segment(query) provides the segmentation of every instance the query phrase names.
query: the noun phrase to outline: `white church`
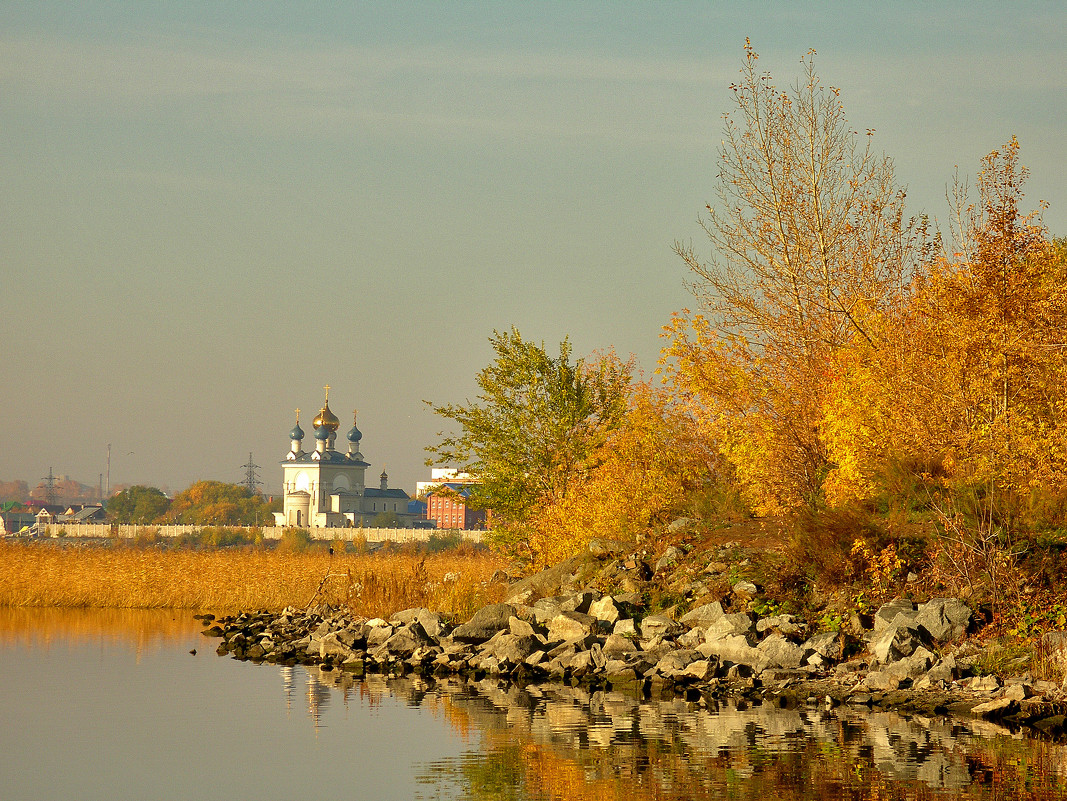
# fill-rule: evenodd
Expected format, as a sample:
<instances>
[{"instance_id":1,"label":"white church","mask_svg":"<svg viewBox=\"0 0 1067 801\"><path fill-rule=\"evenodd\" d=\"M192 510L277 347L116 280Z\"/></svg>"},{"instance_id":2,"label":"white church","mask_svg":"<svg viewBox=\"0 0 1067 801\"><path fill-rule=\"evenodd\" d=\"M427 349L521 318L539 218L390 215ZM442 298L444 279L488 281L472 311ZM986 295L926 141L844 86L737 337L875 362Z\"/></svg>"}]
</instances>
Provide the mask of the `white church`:
<instances>
[{"instance_id":1,"label":"white church","mask_svg":"<svg viewBox=\"0 0 1067 801\"><path fill-rule=\"evenodd\" d=\"M409 495L402 490L388 488L388 475L383 471L377 488L365 487L365 471L370 466L360 451L361 433L355 423L355 411L353 415L353 426L347 434L347 453L342 453L335 448L339 420L329 408L329 388L327 384L324 405L313 421L315 445L311 452L303 450L304 433L299 422L300 409L296 409L296 423L290 434L291 449L283 461L283 511L275 513L277 525L307 528L348 527L370 525L384 513L396 513L400 526L409 527L425 516L409 513Z\"/></svg>"}]
</instances>

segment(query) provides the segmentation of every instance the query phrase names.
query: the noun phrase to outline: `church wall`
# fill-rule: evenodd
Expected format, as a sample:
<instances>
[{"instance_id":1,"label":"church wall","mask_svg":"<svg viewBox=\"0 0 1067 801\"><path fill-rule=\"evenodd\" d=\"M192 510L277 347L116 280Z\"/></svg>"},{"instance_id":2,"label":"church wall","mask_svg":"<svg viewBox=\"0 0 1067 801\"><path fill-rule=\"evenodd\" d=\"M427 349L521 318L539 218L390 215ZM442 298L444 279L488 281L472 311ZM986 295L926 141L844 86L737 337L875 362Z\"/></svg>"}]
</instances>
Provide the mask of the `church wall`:
<instances>
[{"instance_id":1,"label":"church wall","mask_svg":"<svg viewBox=\"0 0 1067 801\"><path fill-rule=\"evenodd\" d=\"M102 538L114 535L123 538L133 538L147 530L155 530L163 537L193 534L206 527L194 525L150 525L68 524L49 524L44 527L43 537L81 537ZM312 540L329 541L339 539L352 542L361 536L368 542L427 542L432 534L441 532L433 529L387 528L336 528L310 529L309 533ZM259 528L266 540L279 540L286 527L274 526ZM474 531L460 531L464 540L480 544L484 532ZM251 530L252 527L226 526L226 528Z\"/></svg>"}]
</instances>

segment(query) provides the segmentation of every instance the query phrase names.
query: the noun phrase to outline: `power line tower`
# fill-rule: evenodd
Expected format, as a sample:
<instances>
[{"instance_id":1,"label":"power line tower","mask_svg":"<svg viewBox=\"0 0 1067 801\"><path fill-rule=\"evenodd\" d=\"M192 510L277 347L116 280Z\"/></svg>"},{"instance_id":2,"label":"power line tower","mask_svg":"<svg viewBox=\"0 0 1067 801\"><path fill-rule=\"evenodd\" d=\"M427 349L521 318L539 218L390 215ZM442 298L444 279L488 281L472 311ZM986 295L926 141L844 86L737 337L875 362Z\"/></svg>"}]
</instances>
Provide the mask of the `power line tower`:
<instances>
[{"instance_id":1,"label":"power line tower","mask_svg":"<svg viewBox=\"0 0 1067 801\"><path fill-rule=\"evenodd\" d=\"M46 493L46 504L53 506L56 504L57 496L57 492L55 484L55 479L52 468L50 467L48 476L42 479L43 480Z\"/></svg>"},{"instance_id":2,"label":"power line tower","mask_svg":"<svg viewBox=\"0 0 1067 801\"><path fill-rule=\"evenodd\" d=\"M253 496L258 495L258 487L262 484L257 472L259 466L253 463L253 453L250 451L248 463L241 466L245 471L245 479L243 484Z\"/></svg>"}]
</instances>

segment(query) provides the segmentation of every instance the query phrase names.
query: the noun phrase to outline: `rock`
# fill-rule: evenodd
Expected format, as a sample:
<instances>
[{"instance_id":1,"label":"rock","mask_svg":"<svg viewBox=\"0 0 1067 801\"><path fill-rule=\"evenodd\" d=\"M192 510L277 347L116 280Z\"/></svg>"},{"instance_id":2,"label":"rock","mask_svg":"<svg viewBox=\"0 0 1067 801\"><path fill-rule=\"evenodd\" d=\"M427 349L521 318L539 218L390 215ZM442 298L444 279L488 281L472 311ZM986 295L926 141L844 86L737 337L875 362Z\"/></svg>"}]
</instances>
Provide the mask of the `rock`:
<instances>
[{"instance_id":1,"label":"rock","mask_svg":"<svg viewBox=\"0 0 1067 801\"><path fill-rule=\"evenodd\" d=\"M563 611L560 599L554 598L544 598L536 601L531 608L535 621L540 625L544 625L553 618Z\"/></svg>"},{"instance_id":2,"label":"rock","mask_svg":"<svg viewBox=\"0 0 1067 801\"><path fill-rule=\"evenodd\" d=\"M972 610L956 598L936 598L929 601L920 607L914 621L915 625L923 629L934 642L942 643L962 636L968 630L972 617Z\"/></svg>"},{"instance_id":3,"label":"rock","mask_svg":"<svg viewBox=\"0 0 1067 801\"><path fill-rule=\"evenodd\" d=\"M678 534L686 531L690 529L699 522L697 519L685 517L674 519L667 527L668 534Z\"/></svg>"},{"instance_id":4,"label":"rock","mask_svg":"<svg viewBox=\"0 0 1067 801\"><path fill-rule=\"evenodd\" d=\"M898 614L893 623L888 625L877 635L870 645L870 649L879 663L884 665L901 659L912 654L921 643L919 630L907 622L902 615Z\"/></svg>"},{"instance_id":5,"label":"rock","mask_svg":"<svg viewBox=\"0 0 1067 801\"><path fill-rule=\"evenodd\" d=\"M704 630L700 628L693 628L676 637L676 641L678 645L684 648L694 648L698 646L706 640L706 634Z\"/></svg>"},{"instance_id":6,"label":"rock","mask_svg":"<svg viewBox=\"0 0 1067 801\"><path fill-rule=\"evenodd\" d=\"M901 681L901 677L890 673L884 670L874 670L869 672L862 682L867 689L877 691L891 691L899 688Z\"/></svg>"},{"instance_id":7,"label":"rock","mask_svg":"<svg viewBox=\"0 0 1067 801\"><path fill-rule=\"evenodd\" d=\"M804 649L790 641L780 634L772 634L763 640L756 649L761 655L763 663L768 667L792 669L800 667L806 655Z\"/></svg>"},{"instance_id":8,"label":"rock","mask_svg":"<svg viewBox=\"0 0 1067 801\"><path fill-rule=\"evenodd\" d=\"M654 573L658 574L663 572L675 565L683 558L684 552L679 548L675 546L669 546L656 563Z\"/></svg>"},{"instance_id":9,"label":"rock","mask_svg":"<svg viewBox=\"0 0 1067 801\"><path fill-rule=\"evenodd\" d=\"M906 599L897 598L890 601L878 609L873 618L874 631L878 633L884 629L900 614L904 614L906 619L912 620L918 615L914 602Z\"/></svg>"},{"instance_id":10,"label":"rock","mask_svg":"<svg viewBox=\"0 0 1067 801\"><path fill-rule=\"evenodd\" d=\"M973 715L987 719L994 719L1004 717L1014 713L1019 710L1019 702L1011 698L997 698L985 703L973 707L971 711Z\"/></svg>"},{"instance_id":11,"label":"rock","mask_svg":"<svg viewBox=\"0 0 1067 801\"><path fill-rule=\"evenodd\" d=\"M693 627L706 628L723 617L724 613L722 605L719 601L714 601L695 608L688 612L680 618L680 622L688 626Z\"/></svg>"},{"instance_id":12,"label":"rock","mask_svg":"<svg viewBox=\"0 0 1067 801\"><path fill-rule=\"evenodd\" d=\"M691 663L699 659L703 656L698 651L689 649L674 650L666 654L657 661L655 668L656 672L665 677L671 678L680 673Z\"/></svg>"},{"instance_id":13,"label":"rock","mask_svg":"<svg viewBox=\"0 0 1067 801\"><path fill-rule=\"evenodd\" d=\"M974 692L992 693L1000 689L1001 684L998 678L992 675L986 675L984 676L976 676L962 681L961 684L964 688Z\"/></svg>"},{"instance_id":14,"label":"rock","mask_svg":"<svg viewBox=\"0 0 1067 801\"><path fill-rule=\"evenodd\" d=\"M462 642L477 643L484 642L490 639L498 632L509 628L509 618L516 616L516 609L513 605L505 603L487 605L478 610L468 622L457 627L452 633L453 639Z\"/></svg>"},{"instance_id":15,"label":"rock","mask_svg":"<svg viewBox=\"0 0 1067 801\"><path fill-rule=\"evenodd\" d=\"M589 591L584 591L566 594L559 604L561 612L571 612L588 613L591 604L594 600L594 594Z\"/></svg>"},{"instance_id":16,"label":"rock","mask_svg":"<svg viewBox=\"0 0 1067 801\"><path fill-rule=\"evenodd\" d=\"M680 633L685 629L682 625L676 621L665 615L653 615L643 619L640 624L640 628L641 636L645 639L650 639L657 636L675 635Z\"/></svg>"},{"instance_id":17,"label":"rock","mask_svg":"<svg viewBox=\"0 0 1067 801\"><path fill-rule=\"evenodd\" d=\"M1020 701L1028 698L1033 694L1030 686L1023 682L1014 682L1006 685L1000 697Z\"/></svg>"},{"instance_id":18,"label":"rock","mask_svg":"<svg viewBox=\"0 0 1067 801\"><path fill-rule=\"evenodd\" d=\"M689 663L681 673L681 677L688 678L701 682L709 681L714 677L717 667L717 660L711 659L698 659Z\"/></svg>"},{"instance_id":19,"label":"rock","mask_svg":"<svg viewBox=\"0 0 1067 801\"><path fill-rule=\"evenodd\" d=\"M916 678L928 672L936 656L924 647L920 646L914 649L912 654L890 664L886 667L885 671L899 678Z\"/></svg>"},{"instance_id":20,"label":"rock","mask_svg":"<svg viewBox=\"0 0 1067 801\"><path fill-rule=\"evenodd\" d=\"M617 621L613 629L613 633L619 635L631 637L636 637L638 633L636 622L632 619L628 618Z\"/></svg>"},{"instance_id":21,"label":"rock","mask_svg":"<svg viewBox=\"0 0 1067 801\"><path fill-rule=\"evenodd\" d=\"M400 657L410 657L417 647L433 644L433 640L428 635L420 623L416 620L411 623L396 630L394 634L382 644L381 649L387 650L389 654Z\"/></svg>"},{"instance_id":22,"label":"rock","mask_svg":"<svg viewBox=\"0 0 1067 801\"><path fill-rule=\"evenodd\" d=\"M615 658L620 658L625 655L637 653L638 649L635 643L630 638L617 634L611 634L606 638L602 647L603 653L607 656Z\"/></svg>"},{"instance_id":23,"label":"rock","mask_svg":"<svg viewBox=\"0 0 1067 801\"><path fill-rule=\"evenodd\" d=\"M745 665L753 668L760 664L763 656L757 649L752 646L747 638L741 635L731 635L707 641L698 647L697 651L703 656L707 658L714 656L723 664L729 663Z\"/></svg>"},{"instance_id":24,"label":"rock","mask_svg":"<svg viewBox=\"0 0 1067 801\"><path fill-rule=\"evenodd\" d=\"M517 636L533 636L535 632L533 627L529 622L514 616L508 619L508 629L511 634Z\"/></svg>"},{"instance_id":25,"label":"rock","mask_svg":"<svg viewBox=\"0 0 1067 801\"><path fill-rule=\"evenodd\" d=\"M955 659L951 656L946 656L936 663L927 673L927 677L930 682L943 682L946 684L950 683L956 679L958 675L957 667Z\"/></svg>"},{"instance_id":26,"label":"rock","mask_svg":"<svg viewBox=\"0 0 1067 801\"><path fill-rule=\"evenodd\" d=\"M732 613L724 615L706 629L706 639L709 641L725 637L741 635L754 642L754 625L750 615L743 613Z\"/></svg>"},{"instance_id":27,"label":"rock","mask_svg":"<svg viewBox=\"0 0 1067 801\"><path fill-rule=\"evenodd\" d=\"M593 559L592 555L585 551L531 576L514 583L508 589L505 602L527 604L544 597L554 595L570 582L573 576L587 560Z\"/></svg>"},{"instance_id":28,"label":"rock","mask_svg":"<svg viewBox=\"0 0 1067 801\"><path fill-rule=\"evenodd\" d=\"M729 569L729 565L724 562L715 560L709 563L704 572L710 575L717 575L725 572Z\"/></svg>"},{"instance_id":29,"label":"rock","mask_svg":"<svg viewBox=\"0 0 1067 801\"><path fill-rule=\"evenodd\" d=\"M758 633L763 633L770 630L775 630L787 637L793 636L800 637L806 630L806 625L801 621L797 621L793 615L787 614L762 618L756 622L756 629Z\"/></svg>"},{"instance_id":30,"label":"rock","mask_svg":"<svg viewBox=\"0 0 1067 801\"><path fill-rule=\"evenodd\" d=\"M490 652L492 656L496 658L499 666L510 668L524 662L533 652L541 649L542 643L533 635L523 635L503 634L500 638L496 639Z\"/></svg>"},{"instance_id":31,"label":"rock","mask_svg":"<svg viewBox=\"0 0 1067 801\"><path fill-rule=\"evenodd\" d=\"M813 635L802 646L805 650L821 657L825 660L836 662L844 658L846 636L840 632L829 631Z\"/></svg>"},{"instance_id":32,"label":"rock","mask_svg":"<svg viewBox=\"0 0 1067 801\"><path fill-rule=\"evenodd\" d=\"M380 619L375 619L367 622L367 632L366 636L367 648L369 650L379 647L392 636L394 629L391 625Z\"/></svg>"},{"instance_id":33,"label":"rock","mask_svg":"<svg viewBox=\"0 0 1067 801\"><path fill-rule=\"evenodd\" d=\"M590 554L597 558L602 558L610 556L616 556L624 553L632 546L619 540L595 538L589 541L588 548Z\"/></svg>"},{"instance_id":34,"label":"rock","mask_svg":"<svg viewBox=\"0 0 1067 801\"><path fill-rule=\"evenodd\" d=\"M588 613L595 618L606 622L613 625L619 620L622 615L615 602L610 596L606 596L590 604L588 608Z\"/></svg>"},{"instance_id":35,"label":"rock","mask_svg":"<svg viewBox=\"0 0 1067 801\"><path fill-rule=\"evenodd\" d=\"M404 625L417 620L428 635L434 638L440 637L444 633L445 625L440 614L425 608L412 608L396 613L390 618L390 622L395 624Z\"/></svg>"},{"instance_id":36,"label":"rock","mask_svg":"<svg viewBox=\"0 0 1067 801\"><path fill-rule=\"evenodd\" d=\"M548 624L548 640L556 640L571 641L580 639L594 632L596 625L596 618L577 612L562 612L551 620Z\"/></svg>"},{"instance_id":37,"label":"rock","mask_svg":"<svg viewBox=\"0 0 1067 801\"><path fill-rule=\"evenodd\" d=\"M742 580L735 583L731 588L733 593L740 596L751 598L755 596L758 592L758 587L752 581Z\"/></svg>"}]
</instances>

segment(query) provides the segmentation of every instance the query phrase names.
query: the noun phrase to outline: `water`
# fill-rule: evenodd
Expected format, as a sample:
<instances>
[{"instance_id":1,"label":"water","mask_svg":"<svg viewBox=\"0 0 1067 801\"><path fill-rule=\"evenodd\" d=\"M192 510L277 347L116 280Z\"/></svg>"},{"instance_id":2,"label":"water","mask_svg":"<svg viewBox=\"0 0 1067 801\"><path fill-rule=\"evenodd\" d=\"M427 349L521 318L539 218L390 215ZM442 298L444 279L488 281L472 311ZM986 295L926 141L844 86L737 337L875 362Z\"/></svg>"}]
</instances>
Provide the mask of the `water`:
<instances>
[{"instance_id":1,"label":"water","mask_svg":"<svg viewBox=\"0 0 1067 801\"><path fill-rule=\"evenodd\" d=\"M784 711L765 705L704 708L678 700L640 700L624 693L591 693L557 684L522 690L484 683L372 677L363 683L320 670L244 663L214 655L216 641L200 636L198 624L184 613L0 610L0 799L285 799L306 797L396 799L613 799L1032 798L1067 798L1067 746L1034 740L989 724L814 707Z\"/></svg>"}]
</instances>

